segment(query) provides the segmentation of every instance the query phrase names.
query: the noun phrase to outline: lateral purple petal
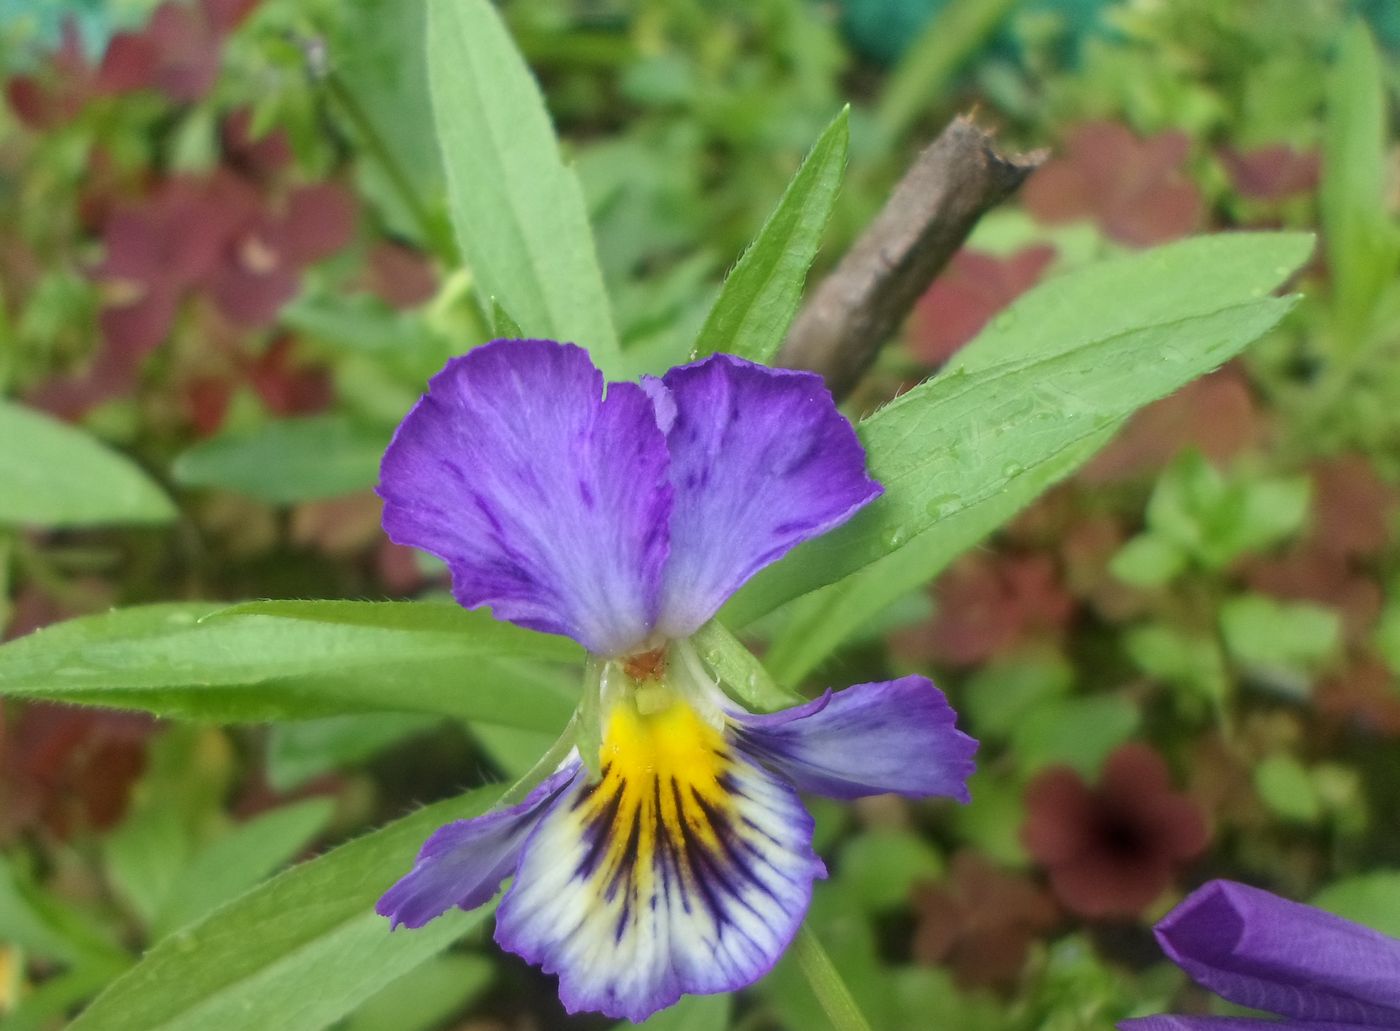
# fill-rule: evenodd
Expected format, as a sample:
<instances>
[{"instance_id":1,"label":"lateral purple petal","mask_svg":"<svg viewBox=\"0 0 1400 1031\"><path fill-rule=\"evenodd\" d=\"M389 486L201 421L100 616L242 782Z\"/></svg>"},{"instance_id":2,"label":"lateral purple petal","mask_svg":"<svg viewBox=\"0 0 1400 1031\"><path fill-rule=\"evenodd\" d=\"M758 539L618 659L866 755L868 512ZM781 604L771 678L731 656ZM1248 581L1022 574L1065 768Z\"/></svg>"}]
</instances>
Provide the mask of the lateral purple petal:
<instances>
[{"instance_id":1,"label":"lateral purple petal","mask_svg":"<svg viewBox=\"0 0 1400 1031\"><path fill-rule=\"evenodd\" d=\"M659 624L666 637L685 638L704 624L745 581L799 543L839 525L882 491L865 473L865 454L852 427L838 411L821 378L812 373L768 368L727 355L715 355L700 362L671 370L663 377L676 411L667 435L675 497ZM658 403L658 411L669 415L669 407Z\"/></svg>"},{"instance_id":2,"label":"lateral purple petal","mask_svg":"<svg viewBox=\"0 0 1400 1031\"><path fill-rule=\"evenodd\" d=\"M476 817L447 824L430 836L423 846L412 870L395 884L377 901L376 912L390 919L392 927L419 928L454 906L469 911L491 900L503 880L514 872L525 842L548 807L576 777L581 767L576 759L537 786L520 804Z\"/></svg>"},{"instance_id":3,"label":"lateral purple petal","mask_svg":"<svg viewBox=\"0 0 1400 1031\"><path fill-rule=\"evenodd\" d=\"M648 395L636 384L612 384L608 390L583 349L550 341L501 341L489 343L449 362L401 424L383 459L379 492L385 503L383 525L393 541L432 552L449 564L456 599L467 608L490 604L498 617L534 629L567 635L598 655L616 655L635 649L651 636L656 619L672 497L665 440Z\"/></svg>"},{"instance_id":4,"label":"lateral purple petal","mask_svg":"<svg viewBox=\"0 0 1400 1031\"><path fill-rule=\"evenodd\" d=\"M1166 954L1201 985L1237 1004L1299 1020L1376 1028L1400 1028L1400 941L1327 913L1236 882L1216 880L1195 891L1157 925L1156 934Z\"/></svg>"},{"instance_id":5,"label":"lateral purple petal","mask_svg":"<svg viewBox=\"0 0 1400 1031\"><path fill-rule=\"evenodd\" d=\"M973 771L977 742L955 728L956 715L943 694L927 678L911 676L892 681L862 684L827 694L806 704L772 714L736 716L741 748L789 778L802 791L844 799L890 792L912 797L941 795L968 802L967 781Z\"/></svg>"}]
</instances>

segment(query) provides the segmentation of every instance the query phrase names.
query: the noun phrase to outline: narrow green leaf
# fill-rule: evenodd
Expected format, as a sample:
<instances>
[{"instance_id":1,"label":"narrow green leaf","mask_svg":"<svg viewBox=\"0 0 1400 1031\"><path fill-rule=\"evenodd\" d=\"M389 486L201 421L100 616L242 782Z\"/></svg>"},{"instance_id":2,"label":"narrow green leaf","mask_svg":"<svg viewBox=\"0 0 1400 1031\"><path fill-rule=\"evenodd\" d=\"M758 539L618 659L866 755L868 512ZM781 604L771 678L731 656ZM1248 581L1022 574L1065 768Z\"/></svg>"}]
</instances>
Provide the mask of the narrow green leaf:
<instances>
[{"instance_id":1,"label":"narrow green leaf","mask_svg":"<svg viewBox=\"0 0 1400 1031\"><path fill-rule=\"evenodd\" d=\"M97 964L105 968L124 962L125 954L110 931L96 922L92 914L60 897L45 891L21 870L14 859L0 853L0 926L5 929L5 941L44 958L63 961L67 965Z\"/></svg>"},{"instance_id":2,"label":"narrow green leaf","mask_svg":"<svg viewBox=\"0 0 1400 1031\"><path fill-rule=\"evenodd\" d=\"M1355 346L1381 291L1393 280L1400 257L1400 237L1387 213L1387 152L1390 145L1385 86L1377 47L1364 21L1357 17L1343 34L1327 92L1327 119L1323 145L1324 173L1319 199L1335 302L1344 330L1339 336L1342 347Z\"/></svg>"},{"instance_id":3,"label":"narrow green leaf","mask_svg":"<svg viewBox=\"0 0 1400 1031\"><path fill-rule=\"evenodd\" d=\"M82 430L14 402L0 399L0 523L52 527L86 526L113 523L155 523L171 520L177 512L162 490L135 463L113 451Z\"/></svg>"},{"instance_id":4,"label":"narrow green leaf","mask_svg":"<svg viewBox=\"0 0 1400 1031\"><path fill-rule=\"evenodd\" d=\"M165 604L134 608L68 621L0 646L0 696L33 698L145 710L161 716L230 722L300 719L354 712L429 712L557 732L573 709L570 679L536 663L578 662L582 652L566 639L537 634L449 604L418 602L269 602L224 608L212 603Z\"/></svg>"},{"instance_id":5,"label":"narrow green leaf","mask_svg":"<svg viewBox=\"0 0 1400 1031\"><path fill-rule=\"evenodd\" d=\"M323 831L334 811L334 801L324 798L313 798L271 810L233 828L197 853L171 886L153 929L155 935L160 936L198 920L222 904L250 889L292 860Z\"/></svg>"},{"instance_id":6,"label":"narrow green leaf","mask_svg":"<svg viewBox=\"0 0 1400 1031\"><path fill-rule=\"evenodd\" d=\"M490 987L495 974L495 965L486 956L451 954L430 960L396 980L364 1003L344 1025L341 1031L427 1031L445 1026L446 1019L459 1013L477 996Z\"/></svg>"},{"instance_id":7,"label":"narrow green leaf","mask_svg":"<svg viewBox=\"0 0 1400 1031\"><path fill-rule=\"evenodd\" d=\"M764 364L778 351L798 305L805 278L814 260L843 178L849 145L849 108L844 108L820 136L759 233L730 272L693 346L693 359L722 351Z\"/></svg>"},{"instance_id":8,"label":"narrow green leaf","mask_svg":"<svg viewBox=\"0 0 1400 1031\"><path fill-rule=\"evenodd\" d=\"M931 10L938 11L907 49L895 70L887 79L874 115L879 144L888 148L901 138L914 120L948 101L950 80L997 28L1017 0L954 0Z\"/></svg>"},{"instance_id":9,"label":"narrow green leaf","mask_svg":"<svg viewBox=\"0 0 1400 1031\"><path fill-rule=\"evenodd\" d=\"M356 764L409 737L426 732L440 723L440 718L418 713L366 713L330 717L277 724L269 729L266 747L267 776L271 787L282 792L289 791L318 776Z\"/></svg>"},{"instance_id":10,"label":"narrow green leaf","mask_svg":"<svg viewBox=\"0 0 1400 1031\"><path fill-rule=\"evenodd\" d=\"M871 474L886 492L837 531L799 546L785 560L759 573L728 606L727 619L738 626L793 598L852 573L898 551L931 526L998 495L1026 474L1044 475L1044 466L1088 439L1104 433L1142 405L1160 398L1227 360L1276 323L1292 304L1291 300L1261 299L1212 313L1126 332L1070 351L927 381L859 424Z\"/></svg>"},{"instance_id":11,"label":"narrow green leaf","mask_svg":"<svg viewBox=\"0 0 1400 1031\"><path fill-rule=\"evenodd\" d=\"M1344 878L1326 887L1312 900L1312 904L1327 911L1373 928L1392 937L1400 937L1400 869L1386 868Z\"/></svg>"},{"instance_id":12,"label":"narrow green leaf","mask_svg":"<svg viewBox=\"0 0 1400 1031\"><path fill-rule=\"evenodd\" d=\"M131 971L116 981L71 1025L73 1031L205 1031L261 1031L273 1027L317 1031L347 1015L382 988L433 957L481 922L490 906L468 914L453 910L419 931L390 933L388 922L372 910L378 897L411 866L420 845L433 830L451 820L478 815L491 805L499 789L483 788L457 799L431 806L283 874L154 946Z\"/></svg>"},{"instance_id":13,"label":"narrow green leaf","mask_svg":"<svg viewBox=\"0 0 1400 1031\"><path fill-rule=\"evenodd\" d=\"M428 68L436 126L448 183L451 213L459 242L485 297L498 299L526 334L575 342L587 348L605 374L618 374L619 349L579 182L573 169L564 164L540 91L493 6L486 0L428 0Z\"/></svg>"},{"instance_id":14,"label":"narrow green leaf","mask_svg":"<svg viewBox=\"0 0 1400 1031\"><path fill-rule=\"evenodd\" d=\"M795 961L829 1020L837 1031L872 1031L838 970L809 924L805 922L799 929L792 946Z\"/></svg>"},{"instance_id":15,"label":"narrow green leaf","mask_svg":"<svg viewBox=\"0 0 1400 1031\"><path fill-rule=\"evenodd\" d=\"M733 996L728 994L700 996L684 996L674 1005L653 1015L640 1025L625 1021L615 1025L612 1031L725 1031L730 1025L730 1016L733 1006Z\"/></svg>"},{"instance_id":16,"label":"narrow green leaf","mask_svg":"<svg viewBox=\"0 0 1400 1031\"><path fill-rule=\"evenodd\" d=\"M519 324L494 296L491 300L491 320L494 334L496 338L518 339L524 335Z\"/></svg>"},{"instance_id":17,"label":"narrow green leaf","mask_svg":"<svg viewBox=\"0 0 1400 1031\"><path fill-rule=\"evenodd\" d=\"M377 480L379 463L390 436L388 428L362 427L341 416L330 415L272 421L250 432L225 435L196 444L176 457L171 474L184 486L214 487L242 493L272 503L293 503L342 495L371 487Z\"/></svg>"},{"instance_id":18,"label":"narrow green leaf","mask_svg":"<svg viewBox=\"0 0 1400 1031\"><path fill-rule=\"evenodd\" d=\"M1312 234L1297 232L1233 232L1191 238L1135 254L1097 263L1037 285L991 322L969 344L957 352L946 375L973 372L1010 361L1066 353L1090 343L1133 330L1219 312L1225 308L1261 298L1278 288L1310 255L1316 243Z\"/></svg>"}]
</instances>

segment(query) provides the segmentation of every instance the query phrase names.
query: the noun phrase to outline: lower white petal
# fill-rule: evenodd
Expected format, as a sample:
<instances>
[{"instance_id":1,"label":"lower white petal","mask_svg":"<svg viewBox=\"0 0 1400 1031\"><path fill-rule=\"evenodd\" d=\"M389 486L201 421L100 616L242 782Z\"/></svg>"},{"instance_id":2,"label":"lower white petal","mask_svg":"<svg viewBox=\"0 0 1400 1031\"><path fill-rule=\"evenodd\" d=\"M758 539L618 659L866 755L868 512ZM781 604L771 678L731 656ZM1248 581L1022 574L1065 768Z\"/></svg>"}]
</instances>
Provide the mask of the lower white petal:
<instances>
[{"instance_id":1,"label":"lower white petal","mask_svg":"<svg viewBox=\"0 0 1400 1031\"><path fill-rule=\"evenodd\" d=\"M516 877L498 912L496 937L502 946L560 976L560 996L570 1011L593 1010L637 1021L689 994L730 991L754 982L771 968L793 937L810 903L812 881L826 872L811 848L812 820L789 785L734 750L722 734L679 698L645 716L629 705L618 706L609 717L602 754L603 775L597 784L578 783L556 801L527 842Z\"/></svg>"}]
</instances>

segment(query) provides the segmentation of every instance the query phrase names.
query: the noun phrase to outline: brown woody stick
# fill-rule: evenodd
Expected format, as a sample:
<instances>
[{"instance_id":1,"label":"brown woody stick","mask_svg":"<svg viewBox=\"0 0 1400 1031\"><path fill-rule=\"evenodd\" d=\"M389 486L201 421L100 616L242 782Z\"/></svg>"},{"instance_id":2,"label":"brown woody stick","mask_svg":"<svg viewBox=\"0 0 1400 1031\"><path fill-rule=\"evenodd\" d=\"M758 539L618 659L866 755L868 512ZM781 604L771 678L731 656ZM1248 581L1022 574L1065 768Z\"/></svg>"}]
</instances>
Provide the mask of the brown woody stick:
<instances>
[{"instance_id":1,"label":"brown woody stick","mask_svg":"<svg viewBox=\"0 0 1400 1031\"><path fill-rule=\"evenodd\" d=\"M883 209L837 266L808 297L792 324L775 364L820 372L838 400L848 394L917 300L965 240L982 214L1015 191L1045 159L1045 151L1007 157L996 150L990 133L976 126L968 115L952 121L932 144L925 148L896 187Z\"/></svg>"}]
</instances>

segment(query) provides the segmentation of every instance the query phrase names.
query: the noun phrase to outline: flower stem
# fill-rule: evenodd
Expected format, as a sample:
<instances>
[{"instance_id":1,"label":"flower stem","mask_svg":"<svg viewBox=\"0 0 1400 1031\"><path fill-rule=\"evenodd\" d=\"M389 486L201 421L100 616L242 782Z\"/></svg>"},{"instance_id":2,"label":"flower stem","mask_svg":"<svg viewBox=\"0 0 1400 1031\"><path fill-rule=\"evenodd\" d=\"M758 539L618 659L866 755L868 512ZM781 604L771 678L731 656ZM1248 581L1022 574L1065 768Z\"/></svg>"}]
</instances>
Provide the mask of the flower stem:
<instances>
[{"instance_id":1,"label":"flower stem","mask_svg":"<svg viewBox=\"0 0 1400 1031\"><path fill-rule=\"evenodd\" d=\"M552 774L574 746L577 732L577 714L570 720L559 737L531 768L522 776L502 792L496 803L496 807L506 807L520 803L539 784Z\"/></svg>"},{"instance_id":2,"label":"flower stem","mask_svg":"<svg viewBox=\"0 0 1400 1031\"><path fill-rule=\"evenodd\" d=\"M805 922L799 930L793 945L794 958L822 1008L837 1031L871 1031L870 1026L819 940Z\"/></svg>"}]
</instances>

